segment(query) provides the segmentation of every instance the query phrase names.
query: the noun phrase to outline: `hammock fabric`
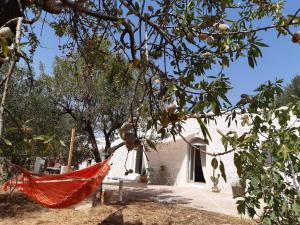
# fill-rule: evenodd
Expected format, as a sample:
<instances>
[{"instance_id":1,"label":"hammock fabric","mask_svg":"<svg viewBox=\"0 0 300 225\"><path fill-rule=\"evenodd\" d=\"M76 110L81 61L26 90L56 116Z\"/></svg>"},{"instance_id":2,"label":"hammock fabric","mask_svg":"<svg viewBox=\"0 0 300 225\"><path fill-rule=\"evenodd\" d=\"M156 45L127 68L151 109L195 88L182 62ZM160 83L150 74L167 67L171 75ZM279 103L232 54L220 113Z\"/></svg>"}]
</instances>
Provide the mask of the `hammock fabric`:
<instances>
[{"instance_id":1,"label":"hammock fabric","mask_svg":"<svg viewBox=\"0 0 300 225\"><path fill-rule=\"evenodd\" d=\"M22 192L38 203L46 206L50 208L65 208L80 202L96 191L97 187L101 184L103 180L110 170L109 159L104 161L83 169L63 174L48 175L39 177L22 168L18 168L23 174L16 179L13 179L5 183L3 187L5 191L11 186L15 186Z\"/></svg>"}]
</instances>

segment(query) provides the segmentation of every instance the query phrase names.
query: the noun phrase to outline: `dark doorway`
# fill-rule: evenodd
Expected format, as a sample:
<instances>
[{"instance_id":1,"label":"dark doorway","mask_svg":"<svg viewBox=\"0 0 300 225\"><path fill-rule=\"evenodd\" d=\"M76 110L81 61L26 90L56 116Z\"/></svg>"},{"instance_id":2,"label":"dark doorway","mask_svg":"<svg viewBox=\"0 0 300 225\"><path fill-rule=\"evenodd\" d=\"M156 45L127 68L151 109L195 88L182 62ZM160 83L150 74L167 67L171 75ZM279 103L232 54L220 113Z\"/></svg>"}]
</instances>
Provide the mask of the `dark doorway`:
<instances>
[{"instance_id":1,"label":"dark doorway","mask_svg":"<svg viewBox=\"0 0 300 225\"><path fill-rule=\"evenodd\" d=\"M201 154L200 150L195 150L195 180L193 181L198 182L204 182L205 184L205 180L202 167L201 158Z\"/></svg>"},{"instance_id":2,"label":"dark doorway","mask_svg":"<svg viewBox=\"0 0 300 225\"><path fill-rule=\"evenodd\" d=\"M200 153L202 152L198 149L197 148L203 148L203 146L196 146L198 147L196 148L192 148L190 149L189 162L189 167L190 169L189 174L189 178L191 182L200 182L205 183L205 179L203 171L203 166L205 166L206 162L205 156L206 157L205 153Z\"/></svg>"}]
</instances>

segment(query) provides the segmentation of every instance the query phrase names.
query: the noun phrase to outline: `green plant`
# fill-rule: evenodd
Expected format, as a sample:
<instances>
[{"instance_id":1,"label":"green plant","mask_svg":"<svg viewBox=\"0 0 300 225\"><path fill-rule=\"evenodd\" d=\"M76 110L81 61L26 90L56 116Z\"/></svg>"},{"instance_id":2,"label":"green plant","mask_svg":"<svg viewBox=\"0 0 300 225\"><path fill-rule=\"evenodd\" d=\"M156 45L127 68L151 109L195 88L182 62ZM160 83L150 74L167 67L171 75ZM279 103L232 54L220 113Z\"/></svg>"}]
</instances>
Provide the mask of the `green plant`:
<instances>
[{"instance_id":1,"label":"green plant","mask_svg":"<svg viewBox=\"0 0 300 225\"><path fill-rule=\"evenodd\" d=\"M213 187L218 187L220 175L219 173L216 177L214 173L212 177L211 175L211 180L213 183Z\"/></svg>"},{"instance_id":2,"label":"green plant","mask_svg":"<svg viewBox=\"0 0 300 225\"><path fill-rule=\"evenodd\" d=\"M149 182L152 183L154 182L155 174L155 169L151 167L148 167L146 170L147 177L148 179L148 184Z\"/></svg>"},{"instance_id":3,"label":"green plant","mask_svg":"<svg viewBox=\"0 0 300 225\"><path fill-rule=\"evenodd\" d=\"M251 103L246 107L247 113L241 114L241 125L249 127L248 131L241 134L236 132L230 132L222 136L222 141L226 148L230 145L234 150L234 161L240 180L240 184L245 190L245 195L237 201L238 207L238 211L243 214L248 213L251 218L257 214L257 210L262 208L262 213L261 217L262 223L266 225L277 224L283 225L300 224L300 166L300 142L299 135L300 130L299 126L300 116L300 101L296 98L284 107L278 107L276 100L282 92L281 85L282 81L276 81L275 83L269 82L260 86L257 90L257 94L251 98Z\"/></svg>"}]
</instances>

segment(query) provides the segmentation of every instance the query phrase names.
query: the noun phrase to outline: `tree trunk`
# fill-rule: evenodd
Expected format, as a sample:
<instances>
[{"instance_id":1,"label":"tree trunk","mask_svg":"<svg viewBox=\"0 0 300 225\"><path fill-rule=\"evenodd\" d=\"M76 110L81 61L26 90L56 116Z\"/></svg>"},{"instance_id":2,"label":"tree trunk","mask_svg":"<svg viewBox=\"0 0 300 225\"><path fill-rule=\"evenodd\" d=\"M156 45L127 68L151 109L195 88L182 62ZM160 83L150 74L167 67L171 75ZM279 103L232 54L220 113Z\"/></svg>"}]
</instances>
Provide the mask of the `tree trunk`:
<instances>
[{"instance_id":1,"label":"tree trunk","mask_svg":"<svg viewBox=\"0 0 300 225\"><path fill-rule=\"evenodd\" d=\"M2 97L0 105L0 137L2 137L3 130L4 114L4 106L6 98L9 82L13 72L16 65L16 60L13 60L9 68L9 70L6 76L6 80L4 85L4 89L2 95Z\"/></svg>"},{"instance_id":2,"label":"tree trunk","mask_svg":"<svg viewBox=\"0 0 300 225\"><path fill-rule=\"evenodd\" d=\"M90 121L86 121L85 124L85 129L87 132L89 136L90 142L92 146L92 149L95 159L96 162L101 162L101 159L98 147L92 126Z\"/></svg>"},{"instance_id":3,"label":"tree trunk","mask_svg":"<svg viewBox=\"0 0 300 225\"><path fill-rule=\"evenodd\" d=\"M106 154L109 148L110 150L111 145L110 136L112 134L106 132L108 131L104 130L103 130L103 132L105 139L105 147L104 151Z\"/></svg>"}]
</instances>

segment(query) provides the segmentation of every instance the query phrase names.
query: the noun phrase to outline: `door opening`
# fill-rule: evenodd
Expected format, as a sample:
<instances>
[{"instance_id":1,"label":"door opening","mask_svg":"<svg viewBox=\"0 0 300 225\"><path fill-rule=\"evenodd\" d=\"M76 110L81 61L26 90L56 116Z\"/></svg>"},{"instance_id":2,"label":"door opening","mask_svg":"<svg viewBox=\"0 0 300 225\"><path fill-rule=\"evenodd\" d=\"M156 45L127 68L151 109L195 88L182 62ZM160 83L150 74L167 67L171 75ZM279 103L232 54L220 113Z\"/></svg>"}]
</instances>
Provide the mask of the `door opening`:
<instances>
[{"instance_id":1,"label":"door opening","mask_svg":"<svg viewBox=\"0 0 300 225\"><path fill-rule=\"evenodd\" d=\"M206 162L205 157L205 153L202 152L198 149L197 148L201 148L204 146L200 146L198 145L196 149L195 147L194 147L190 149L189 160L189 178L191 182L199 182L204 183L206 182L205 179L204 175L203 168L204 167Z\"/></svg>"}]
</instances>

